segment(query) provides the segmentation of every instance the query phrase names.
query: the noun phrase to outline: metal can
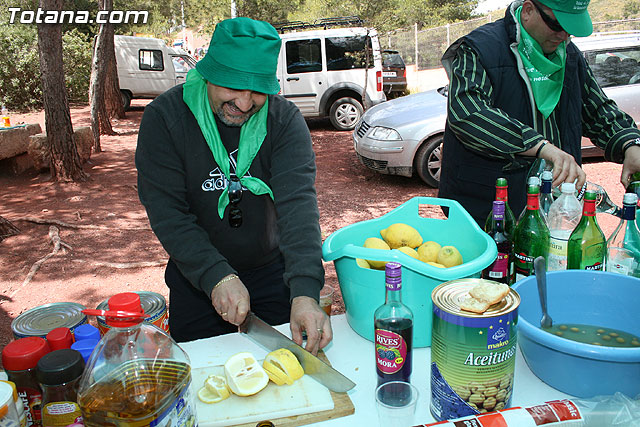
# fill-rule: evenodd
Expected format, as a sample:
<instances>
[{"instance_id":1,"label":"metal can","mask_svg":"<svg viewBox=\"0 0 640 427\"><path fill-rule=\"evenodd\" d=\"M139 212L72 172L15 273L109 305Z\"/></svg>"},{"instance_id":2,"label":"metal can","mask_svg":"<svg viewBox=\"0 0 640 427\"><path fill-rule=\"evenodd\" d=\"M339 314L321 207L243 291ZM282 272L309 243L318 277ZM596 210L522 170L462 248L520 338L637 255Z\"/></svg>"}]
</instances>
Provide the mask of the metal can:
<instances>
[{"instance_id":1,"label":"metal can","mask_svg":"<svg viewBox=\"0 0 640 427\"><path fill-rule=\"evenodd\" d=\"M135 291L140 297L140 302L144 313L148 316L144 321L156 326L168 334L169 333L168 312L165 298L161 294L149 291ZM103 336L110 328L103 315L97 317L98 328ZM109 310L108 299L99 304L97 307L98 310Z\"/></svg>"},{"instance_id":2,"label":"metal can","mask_svg":"<svg viewBox=\"0 0 640 427\"><path fill-rule=\"evenodd\" d=\"M72 302L56 302L35 307L24 312L14 319L11 324L12 331L16 339L35 336L45 338L47 334L56 328L63 327L67 328L72 332L79 326L87 323L87 316L81 312L87 308L84 305Z\"/></svg>"},{"instance_id":3,"label":"metal can","mask_svg":"<svg viewBox=\"0 0 640 427\"><path fill-rule=\"evenodd\" d=\"M512 394L517 346L517 325L520 297L513 289L500 301L481 314L464 311L460 308L461 301L469 296L470 289L477 284L491 282L487 280L467 278L445 282L435 288L431 294L433 310L431 356L431 414L438 421L502 409L509 407Z\"/></svg>"}]
</instances>

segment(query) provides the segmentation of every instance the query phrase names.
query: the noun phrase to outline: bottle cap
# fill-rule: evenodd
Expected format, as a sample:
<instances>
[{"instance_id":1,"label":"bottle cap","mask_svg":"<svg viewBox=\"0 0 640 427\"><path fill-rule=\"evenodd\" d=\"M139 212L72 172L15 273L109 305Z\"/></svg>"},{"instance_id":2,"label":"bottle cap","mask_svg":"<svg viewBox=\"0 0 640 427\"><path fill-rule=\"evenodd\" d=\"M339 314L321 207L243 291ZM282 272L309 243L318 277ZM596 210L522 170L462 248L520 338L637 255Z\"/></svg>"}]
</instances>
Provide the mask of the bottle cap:
<instances>
[{"instance_id":1,"label":"bottle cap","mask_svg":"<svg viewBox=\"0 0 640 427\"><path fill-rule=\"evenodd\" d=\"M8 384L13 390L13 398L15 402L18 402L19 396L18 398L17 388L14 382L13 381L5 380L0 380L0 382Z\"/></svg>"},{"instance_id":2,"label":"bottle cap","mask_svg":"<svg viewBox=\"0 0 640 427\"><path fill-rule=\"evenodd\" d=\"M393 284L397 284L401 283L401 264L396 262L388 262L385 267L385 277L386 283Z\"/></svg>"},{"instance_id":3,"label":"bottle cap","mask_svg":"<svg viewBox=\"0 0 640 427\"><path fill-rule=\"evenodd\" d=\"M575 188L576 190L575 184L572 182L563 182L561 186L561 192L564 193L575 193Z\"/></svg>"},{"instance_id":4,"label":"bottle cap","mask_svg":"<svg viewBox=\"0 0 640 427\"><path fill-rule=\"evenodd\" d=\"M112 296L108 301L109 311L120 311L143 314L144 312L142 308L139 294L131 292L124 292ZM127 327L141 323L142 319L123 318L115 317L105 317L105 320L108 326Z\"/></svg>"},{"instance_id":5,"label":"bottle cap","mask_svg":"<svg viewBox=\"0 0 640 427\"><path fill-rule=\"evenodd\" d=\"M505 205L504 201L493 201L493 215L502 217L504 215L505 209Z\"/></svg>"},{"instance_id":6,"label":"bottle cap","mask_svg":"<svg viewBox=\"0 0 640 427\"><path fill-rule=\"evenodd\" d=\"M39 383L45 385L54 386L70 382L82 375L85 365L82 355L77 351L73 349L61 349L49 353L41 358L37 364L36 377Z\"/></svg>"},{"instance_id":7,"label":"bottle cap","mask_svg":"<svg viewBox=\"0 0 640 427\"><path fill-rule=\"evenodd\" d=\"M64 327L60 327L52 330L46 335L46 339L48 343L51 350L52 351L66 348L70 348L73 341L73 336L69 328Z\"/></svg>"},{"instance_id":8,"label":"bottle cap","mask_svg":"<svg viewBox=\"0 0 640 427\"><path fill-rule=\"evenodd\" d=\"M506 178L501 177L496 179L496 186L499 187L503 187L507 186L507 182Z\"/></svg>"},{"instance_id":9,"label":"bottle cap","mask_svg":"<svg viewBox=\"0 0 640 427\"><path fill-rule=\"evenodd\" d=\"M597 195L595 191L591 190L587 190L585 193L584 199L586 200L595 201L597 197Z\"/></svg>"},{"instance_id":10,"label":"bottle cap","mask_svg":"<svg viewBox=\"0 0 640 427\"><path fill-rule=\"evenodd\" d=\"M75 350L80 353L83 359L85 364L86 364L95 347L98 345L99 340L93 339L83 339L85 340L76 341L73 345L72 343L71 349Z\"/></svg>"},{"instance_id":11,"label":"bottle cap","mask_svg":"<svg viewBox=\"0 0 640 427\"><path fill-rule=\"evenodd\" d=\"M540 184L540 179L536 176L530 176L528 179L528 185L535 185L539 186Z\"/></svg>"},{"instance_id":12,"label":"bottle cap","mask_svg":"<svg viewBox=\"0 0 640 427\"><path fill-rule=\"evenodd\" d=\"M2 350L2 362L5 369L12 371L20 371L34 368L41 357L50 352L50 348L46 340L40 337L25 337L11 342Z\"/></svg>"},{"instance_id":13,"label":"bottle cap","mask_svg":"<svg viewBox=\"0 0 640 427\"><path fill-rule=\"evenodd\" d=\"M99 340L101 337L100 332L97 328L90 324L84 324L77 327L74 331L74 335L76 342L84 339L95 339Z\"/></svg>"},{"instance_id":14,"label":"bottle cap","mask_svg":"<svg viewBox=\"0 0 640 427\"><path fill-rule=\"evenodd\" d=\"M548 170L544 170L541 176L543 181L550 181L553 179L553 175L551 171Z\"/></svg>"},{"instance_id":15,"label":"bottle cap","mask_svg":"<svg viewBox=\"0 0 640 427\"><path fill-rule=\"evenodd\" d=\"M623 196L623 204L632 205L633 205L637 204L638 198L638 196L634 193L625 193Z\"/></svg>"}]
</instances>

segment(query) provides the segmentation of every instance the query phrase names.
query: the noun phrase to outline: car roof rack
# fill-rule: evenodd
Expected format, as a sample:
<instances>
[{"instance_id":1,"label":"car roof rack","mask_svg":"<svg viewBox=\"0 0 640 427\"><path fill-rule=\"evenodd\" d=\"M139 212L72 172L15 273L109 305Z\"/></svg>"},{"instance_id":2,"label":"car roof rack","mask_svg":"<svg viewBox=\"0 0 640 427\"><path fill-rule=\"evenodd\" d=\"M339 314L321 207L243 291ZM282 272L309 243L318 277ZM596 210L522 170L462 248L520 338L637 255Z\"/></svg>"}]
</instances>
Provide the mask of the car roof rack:
<instances>
[{"instance_id":1,"label":"car roof rack","mask_svg":"<svg viewBox=\"0 0 640 427\"><path fill-rule=\"evenodd\" d=\"M303 29L320 28L327 29L332 27L347 26L360 26L364 25L364 21L357 16L348 16L344 17L339 17L318 19L312 22L296 21L290 21L273 24L274 28L281 33L287 31L291 31Z\"/></svg>"}]
</instances>

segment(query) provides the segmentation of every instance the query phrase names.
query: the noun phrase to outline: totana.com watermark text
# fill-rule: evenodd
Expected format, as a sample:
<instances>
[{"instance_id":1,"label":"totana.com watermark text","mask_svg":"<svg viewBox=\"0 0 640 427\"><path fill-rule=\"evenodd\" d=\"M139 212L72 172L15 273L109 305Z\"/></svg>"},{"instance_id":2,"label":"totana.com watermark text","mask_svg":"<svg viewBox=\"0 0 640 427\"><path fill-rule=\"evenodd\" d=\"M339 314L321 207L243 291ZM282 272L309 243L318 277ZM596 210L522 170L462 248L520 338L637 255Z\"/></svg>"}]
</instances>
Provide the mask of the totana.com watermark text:
<instances>
[{"instance_id":1,"label":"totana.com watermark text","mask_svg":"<svg viewBox=\"0 0 640 427\"><path fill-rule=\"evenodd\" d=\"M127 11L114 10L112 11L100 11L95 14L95 18L89 11L80 11L67 10L59 11L38 9L36 10L24 10L18 7L9 7L10 16L9 23L32 24L139 24L146 24L148 19L148 11L137 10Z\"/></svg>"}]
</instances>

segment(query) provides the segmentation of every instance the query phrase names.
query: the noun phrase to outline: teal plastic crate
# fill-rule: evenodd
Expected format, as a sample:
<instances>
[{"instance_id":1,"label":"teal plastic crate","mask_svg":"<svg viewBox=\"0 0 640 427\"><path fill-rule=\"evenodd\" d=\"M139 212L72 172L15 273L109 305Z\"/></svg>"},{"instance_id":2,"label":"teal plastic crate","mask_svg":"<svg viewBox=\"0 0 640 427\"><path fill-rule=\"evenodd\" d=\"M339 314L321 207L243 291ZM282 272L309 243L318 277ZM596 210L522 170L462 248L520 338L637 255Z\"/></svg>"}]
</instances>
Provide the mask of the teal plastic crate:
<instances>
[{"instance_id":1,"label":"teal plastic crate","mask_svg":"<svg viewBox=\"0 0 640 427\"><path fill-rule=\"evenodd\" d=\"M323 259L334 263L345 307L348 323L357 333L370 341L374 339L373 315L375 311L385 300L385 274L383 270L360 268L356 262L356 258L383 261L395 261L402 264L402 300L414 313L414 335L413 346L418 347L429 347L431 342L432 309L431 292L440 282L469 277L480 277L481 271L492 263L498 254L495 242L483 231L459 203L450 199L415 197L381 217L352 224L332 233L323 243ZM438 268L413 258L397 250L368 249L362 246L368 237L380 237L380 230L400 221L416 228L425 241L433 240L444 246L453 244L460 252L465 262L461 265L449 268ZM448 207L447 219L420 216L420 205Z\"/></svg>"}]
</instances>

